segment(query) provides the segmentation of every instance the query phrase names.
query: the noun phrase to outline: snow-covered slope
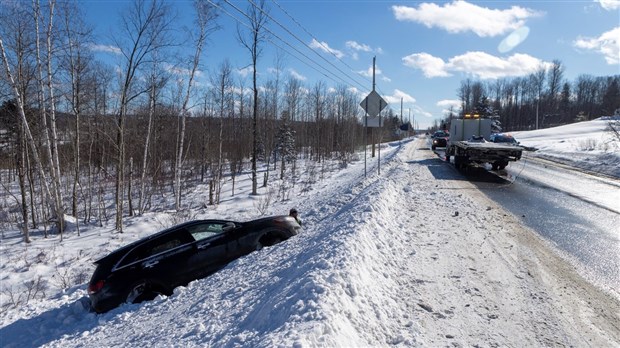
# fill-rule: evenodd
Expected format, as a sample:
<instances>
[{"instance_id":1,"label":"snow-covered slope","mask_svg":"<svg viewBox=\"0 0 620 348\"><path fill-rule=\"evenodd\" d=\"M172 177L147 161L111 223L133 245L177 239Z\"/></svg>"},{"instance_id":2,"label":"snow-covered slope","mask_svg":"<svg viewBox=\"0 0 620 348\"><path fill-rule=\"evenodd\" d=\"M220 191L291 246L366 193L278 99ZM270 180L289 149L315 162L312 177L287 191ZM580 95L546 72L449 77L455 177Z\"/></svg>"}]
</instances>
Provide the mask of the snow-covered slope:
<instances>
[{"instance_id":1,"label":"snow-covered slope","mask_svg":"<svg viewBox=\"0 0 620 348\"><path fill-rule=\"evenodd\" d=\"M540 149L530 155L537 156L556 161L593 172L607 174L620 179L620 141L618 132L620 132L620 117L603 117L595 120L571 124L552 128L512 133L523 145L531 146ZM611 127L615 129L614 133Z\"/></svg>"},{"instance_id":2,"label":"snow-covered slope","mask_svg":"<svg viewBox=\"0 0 620 348\"><path fill-rule=\"evenodd\" d=\"M27 305L4 309L0 318L0 347L48 346L52 347L111 346L142 347L232 347L451 346L617 346L620 341L620 302L617 295L606 293L587 283L564 261L547 248L545 242L496 205L426 148L424 138L389 145L382 147L380 176L375 158L368 161L368 173L365 177L363 158L345 168L327 171L313 182L309 175L288 200L271 203L268 214L282 213L295 205L304 218L304 232L281 244L251 254L232 263L218 273L176 289L174 295L138 305L126 305L99 316L89 312L85 283L31 299ZM123 236L108 229L83 225L80 237L68 233L64 241L37 238L32 245L24 247L14 232L1 240L3 304L10 300L6 290L38 275L62 277L67 269L92 271L91 262L108 251L164 226L164 213L132 218ZM193 217L225 216L243 219L255 216L260 199L241 194L249 183L245 180L219 207L209 210L199 208L189 214ZM192 198L198 203L203 192L198 187Z\"/></svg>"}]
</instances>

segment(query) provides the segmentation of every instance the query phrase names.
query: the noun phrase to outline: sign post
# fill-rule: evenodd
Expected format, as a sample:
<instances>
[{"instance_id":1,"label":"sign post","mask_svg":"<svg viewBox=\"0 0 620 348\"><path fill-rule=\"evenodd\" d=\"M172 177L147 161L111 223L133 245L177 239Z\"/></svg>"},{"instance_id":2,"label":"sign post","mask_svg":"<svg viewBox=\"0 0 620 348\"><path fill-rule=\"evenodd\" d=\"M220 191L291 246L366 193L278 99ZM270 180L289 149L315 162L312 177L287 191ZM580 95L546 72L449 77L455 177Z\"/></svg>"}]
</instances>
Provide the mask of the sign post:
<instances>
[{"instance_id":1,"label":"sign post","mask_svg":"<svg viewBox=\"0 0 620 348\"><path fill-rule=\"evenodd\" d=\"M365 125L366 131L365 136L367 139L367 128L369 127L373 128L378 127L382 127L382 120L380 114L381 111L387 106L387 102L375 91L374 78L374 66L375 60L373 57L373 89L368 95L359 105L366 111L365 118ZM380 175L380 145L379 148L379 159L378 172ZM366 146L365 147L365 176L366 174ZM374 137L373 139L373 147L374 145ZM366 145L367 145L367 141L365 141ZM374 150L373 155L374 157Z\"/></svg>"}]
</instances>

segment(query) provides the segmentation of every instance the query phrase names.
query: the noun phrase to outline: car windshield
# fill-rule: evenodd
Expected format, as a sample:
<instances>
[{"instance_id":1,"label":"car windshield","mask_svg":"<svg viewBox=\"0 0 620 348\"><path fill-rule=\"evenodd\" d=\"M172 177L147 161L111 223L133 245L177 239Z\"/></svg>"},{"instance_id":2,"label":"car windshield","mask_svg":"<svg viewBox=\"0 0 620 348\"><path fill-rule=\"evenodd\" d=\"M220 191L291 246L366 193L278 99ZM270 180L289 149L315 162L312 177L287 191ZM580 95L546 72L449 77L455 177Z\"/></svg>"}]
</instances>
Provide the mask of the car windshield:
<instances>
[{"instance_id":1,"label":"car windshield","mask_svg":"<svg viewBox=\"0 0 620 348\"><path fill-rule=\"evenodd\" d=\"M496 135L494 138L494 142L512 143L516 143L516 141L512 136L504 135Z\"/></svg>"}]
</instances>

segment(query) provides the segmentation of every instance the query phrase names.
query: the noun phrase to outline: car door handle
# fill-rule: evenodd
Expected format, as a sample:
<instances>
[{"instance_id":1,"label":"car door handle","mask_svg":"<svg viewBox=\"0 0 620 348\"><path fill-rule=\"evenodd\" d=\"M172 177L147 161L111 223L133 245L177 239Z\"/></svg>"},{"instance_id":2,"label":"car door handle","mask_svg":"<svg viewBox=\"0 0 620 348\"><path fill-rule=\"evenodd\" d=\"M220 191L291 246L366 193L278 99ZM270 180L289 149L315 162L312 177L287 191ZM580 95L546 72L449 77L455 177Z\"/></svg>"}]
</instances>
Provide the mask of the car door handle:
<instances>
[{"instance_id":1,"label":"car door handle","mask_svg":"<svg viewBox=\"0 0 620 348\"><path fill-rule=\"evenodd\" d=\"M143 264L143 267L146 268L151 268L160 262L157 260L153 260L155 261L148 261Z\"/></svg>"},{"instance_id":2,"label":"car door handle","mask_svg":"<svg viewBox=\"0 0 620 348\"><path fill-rule=\"evenodd\" d=\"M212 244L210 242L208 243L199 244L197 247L199 249L205 249Z\"/></svg>"}]
</instances>

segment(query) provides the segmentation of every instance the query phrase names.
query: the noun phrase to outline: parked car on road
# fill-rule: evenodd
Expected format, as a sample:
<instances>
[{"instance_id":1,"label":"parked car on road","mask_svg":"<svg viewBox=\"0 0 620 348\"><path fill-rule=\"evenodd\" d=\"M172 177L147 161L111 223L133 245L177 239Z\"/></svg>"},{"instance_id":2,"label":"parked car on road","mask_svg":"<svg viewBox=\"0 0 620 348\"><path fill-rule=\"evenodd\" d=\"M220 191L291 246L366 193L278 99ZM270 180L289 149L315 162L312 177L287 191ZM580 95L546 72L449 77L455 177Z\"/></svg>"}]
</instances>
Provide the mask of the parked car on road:
<instances>
[{"instance_id":1,"label":"parked car on road","mask_svg":"<svg viewBox=\"0 0 620 348\"><path fill-rule=\"evenodd\" d=\"M434 150L438 147L445 147L447 146L447 142L449 138L449 134L447 132L443 131L439 130L441 131L436 131L431 137L431 146L432 150Z\"/></svg>"},{"instance_id":2,"label":"parked car on road","mask_svg":"<svg viewBox=\"0 0 620 348\"><path fill-rule=\"evenodd\" d=\"M511 144L518 145L519 143L512 135L504 133L494 133L490 135L490 142L499 143L506 143Z\"/></svg>"},{"instance_id":3,"label":"parked car on road","mask_svg":"<svg viewBox=\"0 0 620 348\"><path fill-rule=\"evenodd\" d=\"M292 216L275 216L244 222L237 222L225 220L197 220L181 224L149 236L121 248L96 261L96 269L89 283L88 290L92 309L98 313L105 312L126 302L137 303L155 298L158 294L171 295L175 287L186 284L193 280L205 277L224 267L227 263L251 252L283 241L299 233L301 227Z\"/></svg>"}]
</instances>

